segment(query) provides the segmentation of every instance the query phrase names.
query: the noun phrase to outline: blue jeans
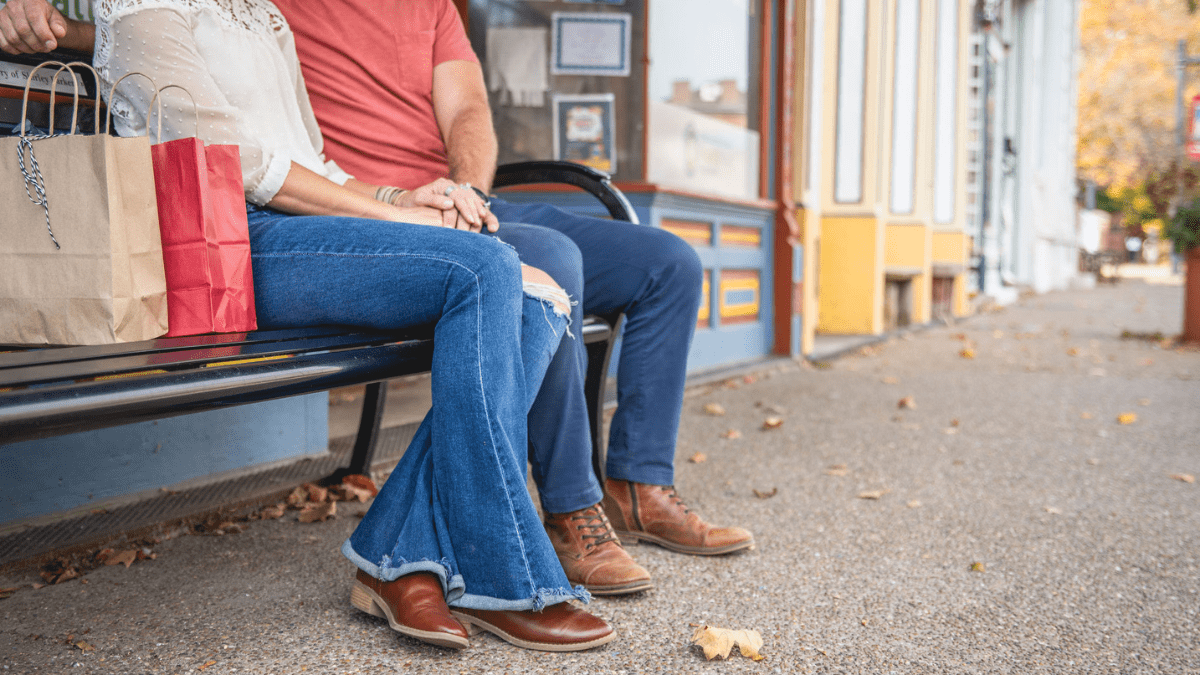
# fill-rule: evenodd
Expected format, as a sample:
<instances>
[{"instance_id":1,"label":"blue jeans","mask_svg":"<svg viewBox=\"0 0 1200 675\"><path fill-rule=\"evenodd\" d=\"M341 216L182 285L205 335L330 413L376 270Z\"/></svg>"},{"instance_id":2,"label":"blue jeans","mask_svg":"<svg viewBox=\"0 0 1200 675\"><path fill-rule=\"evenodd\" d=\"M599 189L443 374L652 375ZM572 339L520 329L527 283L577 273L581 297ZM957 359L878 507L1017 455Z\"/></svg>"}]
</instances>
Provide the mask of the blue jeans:
<instances>
[{"instance_id":1,"label":"blue jeans","mask_svg":"<svg viewBox=\"0 0 1200 675\"><path fill-rule=\"evenodd\" d=\"M662 485L674 484L674 456L685 381L688 352L697 321L703 278L702 266L694 249L674 234L652 227L583 216L544 204L513 204L494 198L491 209L502 223L496 236L516 248L523 262L548 272L578 303L572 311L572 325L580 325L583 314L626 314L618 368L617 409L610 428L606 467L610 478ZM591 469L591 444L585 400L586 350L580 339L561 345L550 365L529 415L530 458L544 511L562 513L583 509L600 501L603 493Z\"/></svg>"},{"instance_id":2,"label":"blue jeans","mask_svg":"<svg viewBox=\"0 0 1200 675\"><path fill-rule=\"evenodd\" d=\"M430 326L433 332L432 405L405 454L342 551L358 567L385 582L413 572L431 572L440 577L449 605L480 609L535 609L574 598L587 599L586 590L571 588L541 524L525 486L526 414L547 366L565 334L565 319L548 303L524 293L517 253L494 238L451 229L350 218L288 216L268 208L248 207L257 318L262 328L340 324L385 329Z\"/></svg>"}]
</instances>

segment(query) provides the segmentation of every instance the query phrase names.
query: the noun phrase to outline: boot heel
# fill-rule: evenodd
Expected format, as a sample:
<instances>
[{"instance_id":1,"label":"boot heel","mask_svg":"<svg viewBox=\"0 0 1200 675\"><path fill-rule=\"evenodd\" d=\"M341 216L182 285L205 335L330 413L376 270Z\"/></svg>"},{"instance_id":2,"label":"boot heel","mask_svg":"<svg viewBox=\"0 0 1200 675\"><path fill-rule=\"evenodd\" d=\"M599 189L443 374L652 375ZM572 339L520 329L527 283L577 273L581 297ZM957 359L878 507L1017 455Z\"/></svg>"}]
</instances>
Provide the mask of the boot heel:
<instances>
[{"instance_id":1,"label":"boot heel","mask_svg":"<svg viewBox=\"0 0 1200 675\"><path fill-rule=\"evenodd\" d=\"M352 588L350 600L352 606L372 616L383 618L387 618L383 610L374 600L371 593L360 583L356 582Z\"/></svg>"}]
</instances>

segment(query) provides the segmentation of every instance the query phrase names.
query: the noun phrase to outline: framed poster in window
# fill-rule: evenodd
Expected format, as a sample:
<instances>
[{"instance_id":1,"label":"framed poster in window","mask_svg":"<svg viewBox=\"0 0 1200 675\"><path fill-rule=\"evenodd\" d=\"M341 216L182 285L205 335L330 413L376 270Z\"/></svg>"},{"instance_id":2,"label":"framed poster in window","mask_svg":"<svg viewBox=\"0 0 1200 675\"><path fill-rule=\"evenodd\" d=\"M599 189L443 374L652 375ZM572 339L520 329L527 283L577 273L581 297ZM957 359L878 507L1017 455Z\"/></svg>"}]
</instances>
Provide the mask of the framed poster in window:
<instances>
[{"instance_id":1,"label":"framed poster in window","mask_svg":"<svg viewBox=\"0 0 1200 675\"><path fill-rule=\"evenodd\" d=\"M551 73L557 75L600 75L624 77L630 75L631 14L609 12L596 13L554 12L552 16L552 45Z\"/></svg>"},{"instance_id":2,"label":"framed poster in window","mask_svg":"<svg viewBox=\"0 0 1200 675\"><path fill-rule=\"evenodd\" d=\"M614 95L610 93L595 95L554 95L553 100L553 113L555 121L554 152L555 159L579 163L612 174L617 170L614 124Z\"/></svg>"}]
</instances>

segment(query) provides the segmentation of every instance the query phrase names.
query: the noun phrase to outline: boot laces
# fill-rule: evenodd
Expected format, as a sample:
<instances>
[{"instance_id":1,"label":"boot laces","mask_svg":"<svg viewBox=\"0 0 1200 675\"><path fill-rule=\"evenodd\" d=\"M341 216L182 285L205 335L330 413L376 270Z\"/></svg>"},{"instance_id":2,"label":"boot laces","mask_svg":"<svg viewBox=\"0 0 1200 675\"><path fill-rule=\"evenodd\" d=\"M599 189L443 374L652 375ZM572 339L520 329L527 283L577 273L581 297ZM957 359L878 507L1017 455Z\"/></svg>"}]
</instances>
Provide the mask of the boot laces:
<instances>
[{"instance_id":1,"label":"boot laces","mask_svg":"<svg viewBox=\"0 0 1200 675\"><path fill-rule=\"evenodd\" d=\"M686 504L683 499L678 493L674 485L670 486L663 486L661 488L668 498L672 499L676 505L682 509L685 515L690 514L690 509Z\"/></svg>"},{"instance_id":2,"label":"boot laces","mask_svg":"<svg viewBox=\"0 0 1200 675\"><path fill-rule=\"evenodd\" d=\"M603 511L594 506L579 512L571 517L571 521L585 521L576 526L576 530L586 530L590 531L580 536L583 541L596 540L585 544L588 550L611 541L618 541L610 523Z\"/></svg>"}]
</instances>

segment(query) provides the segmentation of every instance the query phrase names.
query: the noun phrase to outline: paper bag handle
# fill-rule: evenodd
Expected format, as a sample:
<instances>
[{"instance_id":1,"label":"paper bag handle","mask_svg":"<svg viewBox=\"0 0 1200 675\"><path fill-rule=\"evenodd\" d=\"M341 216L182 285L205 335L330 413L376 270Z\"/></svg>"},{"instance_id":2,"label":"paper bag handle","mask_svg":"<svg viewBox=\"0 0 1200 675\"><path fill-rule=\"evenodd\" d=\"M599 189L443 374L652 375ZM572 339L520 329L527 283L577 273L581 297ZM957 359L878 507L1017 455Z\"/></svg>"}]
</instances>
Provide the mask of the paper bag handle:
<instances>
[{"instance_id":1,"label":"paper bag handle","mask_svg":"<svg viewBox=\"0 0 1200 675\"><path fill-rule=\"evenodd\" d=\"M109 101L113 100L117 86L125 79L135 75L143 77L149 81L152 89L156 92L155 96L156 98L158 89L156 84L151 77L143 73L135 71L131 71L120 77L111 85L109 95ZM147 122L147 133L149 129L149 118L150 114L153 109L153 97L146 112ZM110 134L111 120L111 115L106 117L105 135Z\"/></svg>"},{"instance_id":2,"label":"paper bag handle","mask_svg":"<svg viewBox=\"0 0 1200 675\"><path fill-rule=\"evenodd\" d=\"M160 95L163 91L173 88L178 89L187 94L193 105L195 127L194 136L198 137L199 127L199 118L198 107L194 98L190 91L181 85L173 84L169 84L157 90L150 104L150 113L152 114L157 102L158 117L156 135L152 142L156 144L161 142L162 132L162 120L163 116L162 103L160 99ZM149 135L149 120L147 120L147 130Z\"/></svg>"},{"instance_id":3,"label":"paper bag handle","mask_svg":"<svg viewBox=\"0 0 1200 675\"><path fill-rule=\"evenodd\" d=\"M64 69L71 72L74 85L75 105L72 119L71 134L75 133L77 121L78 107L78 93L79 81L78 76L71 68L76 65L85 67L92 71L97 83L100 81L94 69L88 64L77 61L64 64L59 61L46 61L34 67L27 78L24 89L21 113L21 137L27 136L26 125L28 106L28 101L32 80L37 71L46 66L58 66L58 69L51 78L50 109L50 131L53 135L54 119L53 115L55 103L57 77ZM99 117L97 116L95 123L95 133L99 134Z\"/></svg>"}]
</instances>

